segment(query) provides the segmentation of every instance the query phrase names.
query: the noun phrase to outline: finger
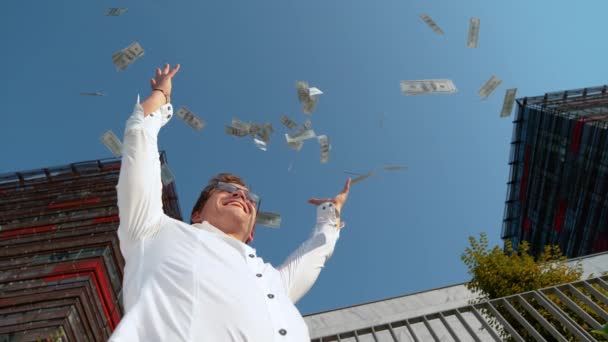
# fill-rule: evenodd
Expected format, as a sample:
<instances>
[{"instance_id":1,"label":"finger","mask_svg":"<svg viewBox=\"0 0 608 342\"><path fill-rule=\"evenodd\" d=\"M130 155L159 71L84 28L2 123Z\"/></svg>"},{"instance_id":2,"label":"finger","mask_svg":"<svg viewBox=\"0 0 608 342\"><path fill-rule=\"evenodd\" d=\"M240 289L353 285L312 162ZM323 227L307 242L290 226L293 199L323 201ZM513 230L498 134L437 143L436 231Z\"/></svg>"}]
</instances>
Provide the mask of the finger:
<instances>
[{"instance_id":1,"label":"finger","mask_svg":"<svg viewBox=\"0 0 608 342\"><path fill-rule=\"evenodd\" d=\"M170 72L168 76L171 77L172 77L178 72L180 68L180 64L176 64L173 70L171 71Z\"/></svg>"},{"instance_id":2,"label":"finger","mask_svg":"<svg viewBox=\"0 0 608 342\"><path fill-rule=\"evenodd\" d=\"M307 201L312 204L319 205L323 203L330 202L334 202L334 199L330 198L320 199L316 198L312 198Z\"/></svg>"},{"instance_id":3,"label":"finger","mask_svg":"<svg viewBox=\"0 0 608 342\"><path fill-rule=\"evenodd\" d=\"M349 177L346 182L342 191L342 193L347 194L349 193L351 181L351 178Z\"/></svg>"},{"instance_id":4,"label":"finger","mask_svg":"<svg viewBox=\"0 0 608 342\"><path fill-rule=\"evenodd\" d=\"M165 64L163 71L163 74L166 74L164 75L168 74L168 73L170 69L170 65L168 64L169 63Z\"/></svg>"},{"instance_id":5,"label":"finger","mask_svg":"<svg viewBox=\"0 0 608 342\"><path fill-rule=\"evenodd\" d=\"M162 75L162 73L159 67L158 69L157 67L156 72L156 77L158 77Z\"/></svg>"},{"instance_id":6,"label":"finger","mask_svg":"<svg viewBox=\"0 0 608 342\"><path fill-rule=\"evenodd\" d=\"M157 84L155 79L151 79L150 84L151 84L151 88L156 88L156 86Z\"/></svg>"}]
</instances>

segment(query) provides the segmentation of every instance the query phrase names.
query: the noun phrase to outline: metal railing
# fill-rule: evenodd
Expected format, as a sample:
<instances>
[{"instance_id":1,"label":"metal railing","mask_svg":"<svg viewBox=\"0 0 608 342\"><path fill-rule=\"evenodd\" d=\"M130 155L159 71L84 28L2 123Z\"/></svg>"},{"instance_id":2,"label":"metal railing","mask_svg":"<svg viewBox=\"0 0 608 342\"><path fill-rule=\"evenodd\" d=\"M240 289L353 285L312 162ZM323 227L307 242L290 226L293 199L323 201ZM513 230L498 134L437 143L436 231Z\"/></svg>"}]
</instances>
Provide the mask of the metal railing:
<instances>
[{"instance_id":1,"label":"metal railing","mask_svg":"<svg viewBox=\"0 0 608 342\"><path fill-rule=\"evenodd\" d=\"M505 340L520 341L597 341L590 331L598 329L608 321L608 275L555 286L496 299L430 314L372 326L366 328L315 338L312 342L344 341L355 342L390 342L459 341L501 341Z\"/></svg>"}]
</instances>

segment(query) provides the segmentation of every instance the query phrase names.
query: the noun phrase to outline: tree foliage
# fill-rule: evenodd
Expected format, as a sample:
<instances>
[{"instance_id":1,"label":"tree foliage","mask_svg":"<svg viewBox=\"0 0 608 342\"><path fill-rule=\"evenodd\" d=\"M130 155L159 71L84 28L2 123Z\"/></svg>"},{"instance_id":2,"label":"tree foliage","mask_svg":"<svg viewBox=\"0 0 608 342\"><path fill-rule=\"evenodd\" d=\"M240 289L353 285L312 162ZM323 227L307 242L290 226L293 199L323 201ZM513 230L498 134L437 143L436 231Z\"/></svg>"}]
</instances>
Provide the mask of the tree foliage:
<instances>
[{"instance_id":1,"label":"tree foliage","mask_svg":"<svg viewBox=\"0 0 608 342\"><path fill-rule=\"evenodd\" d=\"M582 275L582 267L580 263L573 267L569 266L563 261L567 260L562 254L558 246L546 246L543 252L537 260L529 254L530 246L528 242L522 242L518 251L514 251L510 242L506 242L506 251L497 246L490 249L486 233L481 233L478 240L474 237L469 237L470 245L461 256L461 260L468 266L468 273L472 275L472 280L466 285L468 289L478 295L478 301L498 298L560 284L579 280Z\"/></svg>"}]
</instances>

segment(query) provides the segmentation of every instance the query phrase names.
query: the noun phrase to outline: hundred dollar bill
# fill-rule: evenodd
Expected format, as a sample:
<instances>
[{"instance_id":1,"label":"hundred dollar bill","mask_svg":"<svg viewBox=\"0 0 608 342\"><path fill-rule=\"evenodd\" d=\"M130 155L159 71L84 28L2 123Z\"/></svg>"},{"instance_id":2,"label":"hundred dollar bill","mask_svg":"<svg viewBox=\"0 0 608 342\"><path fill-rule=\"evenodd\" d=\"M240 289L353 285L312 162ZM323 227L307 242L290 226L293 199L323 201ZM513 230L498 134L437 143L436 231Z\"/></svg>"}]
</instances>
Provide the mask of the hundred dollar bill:
<instances>
[{"instance_id":1,"label":"hundred dollar bill","mask_svg":"<svg viewBox=\"0 0 608 342\"><path fill-rule=\"evenodd\" d=\"M503 81L494 75L492 75L490 79L481 87L478 93L481 98L483 99L487 98L501 83Z\"/></svg>"},{"instance_id":2,"label":"hundred dollar bill","mask_svg":"<svg viewBox=\"0 0 608 342\"><path fill-rule=\"evenodd\" d=\"M408 168L405 166L398 166L394 165L396 166L384 166L383 169L389 171L391 171L404 170Z\"/></svg>"},{"instance_id":3,"label":"hundred dollar bill","mask_svg":"<svg viewBox=\"0 0 608 342\"><path fill-rule=\"evenodd\" d=\"M128 9L126 8L109 8L106 13L106 16L120 16L127 12Z\"/></svg>"},{"instance_id":4,"label":"hundred dollar bill","mask_svg":"<svg viewBox=\"0 0 608 342\"><path fill-rule=\"evenodd\" d=\"M83 96L104 96L106 95L102 92L81 92L80 95Z\"/></svg>"},{"instance_id":5,"label":"hundred dollar bill","mask_svg":"<svg viewBox=\"0 0 608 342\"><path fill-rule=\"evenodd\" d=\"M235 118L233 118L231 122L231 124L232 126L245 131L250 132L251 130L251 124L246 123L239 120Z\"/></svg>"},{"instance_id":6,"label":"hundred dollar bill","mask_svg":"<svg viewBox=\"0 0 608 342\"><path fill-rule=\"evenodd\" d=\"M226 126L225 127L225 131L227 134L239 137L243 137L248 135L250 133L246 130L241 129L243 128L239 128L232 126L228 125Z\"/></svg>"},{"instance_id":7,"label":"hundred dollar bill","mask_svg":"<svg viewBox=\"0 0 608 342\"><path fill-rule=\"evenodd\" d=\"M311 114L315 109L316 105L318 101L318 95L323 94L323 92L317 88L313 87L309 87L308 83L303 81L297 81L296 84L297 93L299 102L303 104L303 112L307 114Z\"/></svg>"},{"instance_id":8,"label":"hundred dollar bill","mask_svg":"<svg viewBox=\"0 0 608 342\"><path fill-rule=\"evenodd\" d=\"M502 118L510 116L514 104L517 88L510 88L512 89L507 89L505 95L501 112L500 117Z\"/></svg>"},{"instance_id":9,"label":"hundred dollar bill","mask_svg":"<svg viewBox=\"0 0 608 342\"><path fill-rule=\"evenodd\" d=\"M188 107L182 106L178 111L176 114L178 118L182 119L183 121L196 130L200 131L205 125L205 121L201 119L187 108Z\"/></svg>"},{"instance_id":10,"label":"hundred dollar bill","mask_svg":"<svg viewBox=\"0 0 608 342\"><path fill-rule=\"evenodd\" d=\"M469 26L467 36L467 48L476 48L478 47L478 43L480 24L480 19L478 18L472 17L469 22Z\"/></svg>"},{"instance_id":11,"label":"hundred dollar bill","mask_svg":"<svg viewBox=\"0 0 608 342\"><path fill-rule=\"evenodd\" d=\"M164 163L161 167L161 180L163 185L166 186L174 181L174 177L171 171L167 165L165 164Z\"/></svg>"},{"instance_id":12,"label":"hundred dollar bill","mask_svg":"<svg viewBox=\"0 0 608 342\"><path fill-rule=\"evenodd\" d=\"M115 157L120 157L121 155L122 148L122 144L121 142L111 130L106 131L101 137L101 140L104 145L108 148Z\"/></svg>"},{"instance_id":13,"label":"hundred dollar bill","mask_svg":"<svg viewBox=\"0 0 608 342\"><path fill-rule=\"evenodd\" d=\"M401 81L401 92L406 95L438 94L450 94L456 92L457 90L455 86L451 80L447 79L431 79L427 80L409 80Z\"/></svg>"},{"instance_id":14,"label":"hundred dollar bill","mask_svg":"<svg viewBox=\"0 0 608 342\"><path fill-rule=\"evenodd\" d=\"M268 212L259 212L256 217L256 224L257 224L272 228L279 228L281 223L281 218L280 214L276 213Z\"/></svg>"},{"instance_id":15,"label":"hundred dollar bill","mask_svg":"<svg viewBox=\"0 0 608 342\"><path fill-rule=\"evenodd\" d=\"M263 151L267 151L267 146L266 142L255 137L252 137L253 141L256 146L257 147L261 150Z\"/></svg>"},{"instance_id":16,"label":"hundred dollar bill","mask_svg":"<svg viewBox=\"0 0 608 342\"><path fill-rule=\"evenodd\" d=\"M327 163L329 159L329 152L331 147L329 142L329 138L325 135L321 135L317 137L320 145L320 162L323 164Z\"/></svg>"},{"instance_id":17,"label":"hundred dollar bill","mask_svg":"<svg viewBox=\"0 0 608 342\"><path fill-rule=\"evenodd\" d=\"M302 141L295 141L287 139L287 144L289 148L294 150L296 151L300 151L303 146L304 142Z\"/></svg>"},{"instance_id":18,"label":"hundred dollar bill","mask_svg":"<svg viewBox=\"0 0 608 342\"><path fill-rule=\"evenodd\" d=\"M271 123L265 123L261 125L256 125L257 128L255 132L254 137L258 136L257 137L264 142L267 143L270 141L271 136L274 131L273 127Z\"/></svg>"},{"instance_id":19,"label":"hundred dollar bill","mask_svg":"<svg viewBox=\"0 0 608 342\"><path fill-rule=\"evenodd\" d=\"M116 66L117 70L121 71L125 69L136 60L144 55L144 50L138 42L133 42L127 47L117 52L112 55L112 61Z\"/></svg>"},{"instance_id":20,"label":"hundred dollar bill","mask_svg":"<svg viewBox=\"0 0 608 342\"><path fill-rule=\"evenodd\" d=\"M283 115L280 119L281 123L287 128L291 130L293 130L297 125L295 122L285 115Z\"/></svg>"},{"instance_id":21,"label":"hundred dollar bill","mask_svg":"<svg viewBox=\"0 0 608 342\"><path fill-rule=\"evenodd\" d=\"M441 29L436 23L429 15L425 14L421 14L420 17L434 32L440 35L443 35L444 33Z\"/></svg>"},{"instance_id":22,"label":"hundred dollar bill","mask_svg":"<svg viewBox=\"0 0 608 342\"><path fill-rule=\"evenodd\" d=\"M353 179L351 179L351 185L355 184L364 180L375 174L372 172L367 172L369 173L360 176Z\"/></svg>"},{"instance_id":23,"label":"hundred dollar bill","mask_svg":"<svg viewBox=\"0 0 608 342\"><path fill-rule=\"evenodd\" d=\"M297 134L293 135L285 134L286 139L288 143L292 142L308 140L308 139L315 138L316 136L315 132L312 130L307 130Z\"/></svg>"}]
</instances>

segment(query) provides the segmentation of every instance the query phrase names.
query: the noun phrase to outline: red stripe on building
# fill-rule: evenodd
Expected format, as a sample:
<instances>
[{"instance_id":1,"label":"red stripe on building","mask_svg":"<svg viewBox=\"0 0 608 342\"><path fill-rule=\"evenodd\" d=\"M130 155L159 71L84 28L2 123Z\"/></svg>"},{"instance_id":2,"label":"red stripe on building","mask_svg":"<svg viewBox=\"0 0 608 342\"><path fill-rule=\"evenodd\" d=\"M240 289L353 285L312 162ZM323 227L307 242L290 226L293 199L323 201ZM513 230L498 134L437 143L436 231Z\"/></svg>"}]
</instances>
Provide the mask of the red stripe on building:
<instances>
[{"instance_id":1,"label":"red stripe on building","mask_svg":"<svg viewBox=\"0 0 608 342\"><path fill-rule=\"evenodd\" d=\"M93 219L93 224L107 223L111 222L115 222L119 221L119 219L118 215L114 215L112 216L103 217Z\"/></svg>"},{"instance_id":2,"label":"red stripe on building","mask_svg":"<svg viewBox=\"0 0 608 342\"><path fill-rule=\"evenodd\" d=\"M571 152L576 153L577 153L580 147L580 143L584 126L585 122L585 120L581 119L577 120L573 127L570 148Z\"/></svg>"},{"instance_id":3,"label":"red stripe on building","mask_svg":"<svg viewBox=\"0 0 608 342\"><path fill-rule=\"evenodd\" d=\"M11 238L15 236L33 234L46 232L56 230L58 226L54 224L53 225L49 225L33 227L24 228L7 231L0 234L0 239L4 239Z\"/></svg>"},{"instance_id":4,"label":"red stripe on building","mask_svg":"<svg viewBox=\"0 0 608 342\"><path fill-rule=\"evenodd\" d=\"M525 146L525 151L524 164L522 178L520 186L520 194L519 198L520 202L523 202L525 198L527 187L528 178L530 169L530 146L529 144Z\"/></svg>"},{"instance_id":5,"label":"red stripe on building","mask_svg":"<svg viewBox=\"0 0 608 342\"><path fill-rule=\"evenodd\" d=\"M52 273L56 275L44 277L45 281L57 280L84 275L90 275L95 283L98 295L101 300L102 307L113 331L120 319L116 310L116 305L112 299L110 286L107 280L107 275L105 272L100 260L84 260L66 264L60 264L53 268Z\"/></svg>"},{"instance_id":6,"label":"red stripe on building","mask_svg":"<svg viewBox=\"0 0 608 342\"><path fill-rule=\"evenodd\" d=\"M532 223L528 216L523 220L522 228L524 232L529 232L531 231Z\"/></svg>"},{"instance_id":7,"label":"red stripe on building","mask_svg":"<svg viewBox=\"0 0 608 342\"><path fill-rule=\"evenodd\" d=\"M52 204L47 206L47 209L54 209L78 205L87 204L97 203L101 201L101 198L90 198L92 199L88 199L77 201L68 202L62 203Z\"/></svg>"},{"instance_id":8,"label":"red stripe on building","mask_svg":"<svg viewBox=\"0 0 608 342\"><path fill-rule=\"evenodd\" d=\"M568 207L568 204L566 200L560 200L558 204L554 218L553 224L554 230L559 234L562 230L565 219L567 207Z\"/></svg>"},{"instance_id":9,"label":"red stripe on building","mask_svg":"<svg viewBox=\"0 0 608 342\"><path fill-rule=\"evenodd\" d=\"M121 166L120 164L118 165L113 165L105 166L101 169L105 171L115 170L119 170Z\"/></svg>"}]
</instances>

